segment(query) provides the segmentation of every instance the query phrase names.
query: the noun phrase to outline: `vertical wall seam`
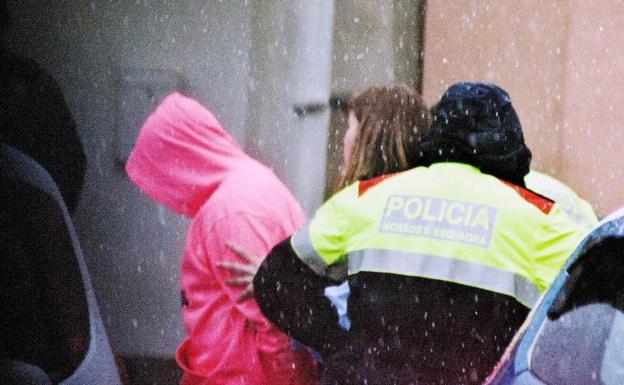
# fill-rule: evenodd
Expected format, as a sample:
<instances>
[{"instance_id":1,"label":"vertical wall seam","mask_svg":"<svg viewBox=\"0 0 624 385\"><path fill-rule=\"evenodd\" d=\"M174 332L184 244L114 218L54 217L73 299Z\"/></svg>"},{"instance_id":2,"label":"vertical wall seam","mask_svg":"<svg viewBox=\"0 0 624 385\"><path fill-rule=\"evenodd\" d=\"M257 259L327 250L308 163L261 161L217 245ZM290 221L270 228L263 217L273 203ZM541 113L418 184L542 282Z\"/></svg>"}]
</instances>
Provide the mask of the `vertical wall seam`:
<instances>
[{"instance_id":1,"label":"vertical wall seam","mask_svg":"<svg viewBox=\"0 0 624 385\"><path fill-rule=\"evenodd\" d=\"M560 98L556 104L559 117L560 127L557 139L557 145L555 175L560 178L563 171L567 163L567 155L564 148L566 126L565 125L567 112L566 105L566 98L569 79L570 54L571 24L572 15L571 8L571 1L568 0L566 4L564 23L564 35L562 47L562 53L563 63L560 76L561 87Z\"/></svg>"}]
</instances>

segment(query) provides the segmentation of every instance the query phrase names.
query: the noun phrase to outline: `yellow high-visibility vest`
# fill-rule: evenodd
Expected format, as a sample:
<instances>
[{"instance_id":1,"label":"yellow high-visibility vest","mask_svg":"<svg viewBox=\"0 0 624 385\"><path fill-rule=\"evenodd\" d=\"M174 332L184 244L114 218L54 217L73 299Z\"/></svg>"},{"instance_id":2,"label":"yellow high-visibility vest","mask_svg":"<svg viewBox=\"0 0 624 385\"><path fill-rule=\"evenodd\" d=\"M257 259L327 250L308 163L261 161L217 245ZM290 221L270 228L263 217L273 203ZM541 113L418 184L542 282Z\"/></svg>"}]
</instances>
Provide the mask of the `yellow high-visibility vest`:
<instances>
[{"instance_id":1,"label":"yellow high-visibility vest","mask_svg":"<svg viewBox=\"0 0 624 385\"><path fill-rule=\"evenodd\" d=\"M588 230L592 229L598 222L598 219L590 203L578 196L576 192L562 182L549 175L533 170L531 170L524 178L527 188L553 200L558 203L561 207L570 217L574 221Z\"/></svg>"},{"instance_id":2,"label":"yellow high-visibility vest","mask_svg":"<svg viewBox=\"0 0 624 385\"><path fill-rule=\"evenodd\" d=\"M534 304L543 290L549 285L584 234L583 230L568 217L557 204L527 190L481 172L475 167L466 164L449 162L435 164L352 184L339 192L322 205L308 224L291 238L293 248L300 258L318 274L340 279L363 271L406 275L454 282L512 296L529 308Z\"/></svg>"}]
</instances>

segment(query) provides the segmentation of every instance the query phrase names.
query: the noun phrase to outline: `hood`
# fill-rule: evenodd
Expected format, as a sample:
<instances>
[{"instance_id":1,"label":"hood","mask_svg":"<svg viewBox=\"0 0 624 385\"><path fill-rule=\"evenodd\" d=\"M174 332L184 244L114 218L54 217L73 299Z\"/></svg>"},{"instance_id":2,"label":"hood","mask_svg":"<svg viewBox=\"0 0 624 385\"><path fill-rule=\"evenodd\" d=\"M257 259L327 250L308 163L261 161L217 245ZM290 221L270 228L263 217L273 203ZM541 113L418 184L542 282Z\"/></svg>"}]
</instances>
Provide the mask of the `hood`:
<instances>
[{"instance_id":1,"label":"hood","mask_svg":"<svg viewBox=\"0 0 624 385\"><path fill-rule=\"evenodd\" d=\"M454 84L448 89L434 108L432 125L425 133L419 146L426 163L444 162L448 161L467 163L476 167L482 171L524 187L524 176L528 173L532 154L525 143L520 122L512 105L509 94L495 84L462 82Z\"/></svg>"},{"instance_id":2,"label":"hood","mask_svg":"<svg viewBox=\"0 0 624 385\"><path fill-rule=\"evenodd\" d=\"M236 141L224 131L215 117L195 100L176 92L167 96L145 121L125 167L128 176L144 193L176 213L192 218L205 202L235 168L248 159Z\"/></svg>"}]
</instances>

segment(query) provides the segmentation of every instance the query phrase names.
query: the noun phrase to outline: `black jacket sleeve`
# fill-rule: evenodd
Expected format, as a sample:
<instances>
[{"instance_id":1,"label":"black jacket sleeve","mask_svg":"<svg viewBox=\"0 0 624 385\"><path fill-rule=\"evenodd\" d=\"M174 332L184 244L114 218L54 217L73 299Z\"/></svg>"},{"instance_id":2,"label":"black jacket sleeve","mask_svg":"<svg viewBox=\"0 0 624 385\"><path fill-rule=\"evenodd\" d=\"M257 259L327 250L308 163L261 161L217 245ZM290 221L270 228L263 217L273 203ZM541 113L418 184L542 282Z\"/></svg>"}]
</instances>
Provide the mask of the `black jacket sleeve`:
<instances>
[{"instance_id":1,"label":"black jacket sleeve","mask_svg":"<svg viewBox=\"0 0 624 385\"><path fill-rule=\"evenodd\" d=\"M265 316L291 337L318 351L322 355L330 353L341 347L345 342L347 332L339 326L337 312L332 306L330 301L324 296L324 288L339 283L318 275L300 260L292 248L289 238L273 248L260 267L254 278L254 294L257 302Z\"/></svg>"}]
</instances>

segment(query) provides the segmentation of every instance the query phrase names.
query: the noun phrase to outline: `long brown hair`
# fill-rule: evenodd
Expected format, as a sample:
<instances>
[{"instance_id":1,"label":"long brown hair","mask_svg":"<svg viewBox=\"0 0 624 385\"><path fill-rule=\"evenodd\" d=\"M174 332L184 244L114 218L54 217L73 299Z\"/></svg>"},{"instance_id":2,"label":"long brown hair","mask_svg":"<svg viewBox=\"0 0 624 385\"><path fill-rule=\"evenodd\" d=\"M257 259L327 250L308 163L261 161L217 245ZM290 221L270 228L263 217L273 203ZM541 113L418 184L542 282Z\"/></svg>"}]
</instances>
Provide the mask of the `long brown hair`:
<instances>
[{"instance_id":1,"label":"long brown hair","mask_svg":"<svg viewBox=\"0 0 624 385\"><path fill-rule=\"evenodd\" d=\"M344 171L336 187L337 190L357 180L369 179L380 175L402 171L417 166L418 160L418 150L417 146L424 130L428 128L431 123L431 117L426 105L419 94L410 86L401 84L394 86L375 86L369 87L357 93L350 98L347 107L347 113L354 113L358 123L358 131L355 138L353 148L346 162Z\"/></svg>"}]
</instances>

